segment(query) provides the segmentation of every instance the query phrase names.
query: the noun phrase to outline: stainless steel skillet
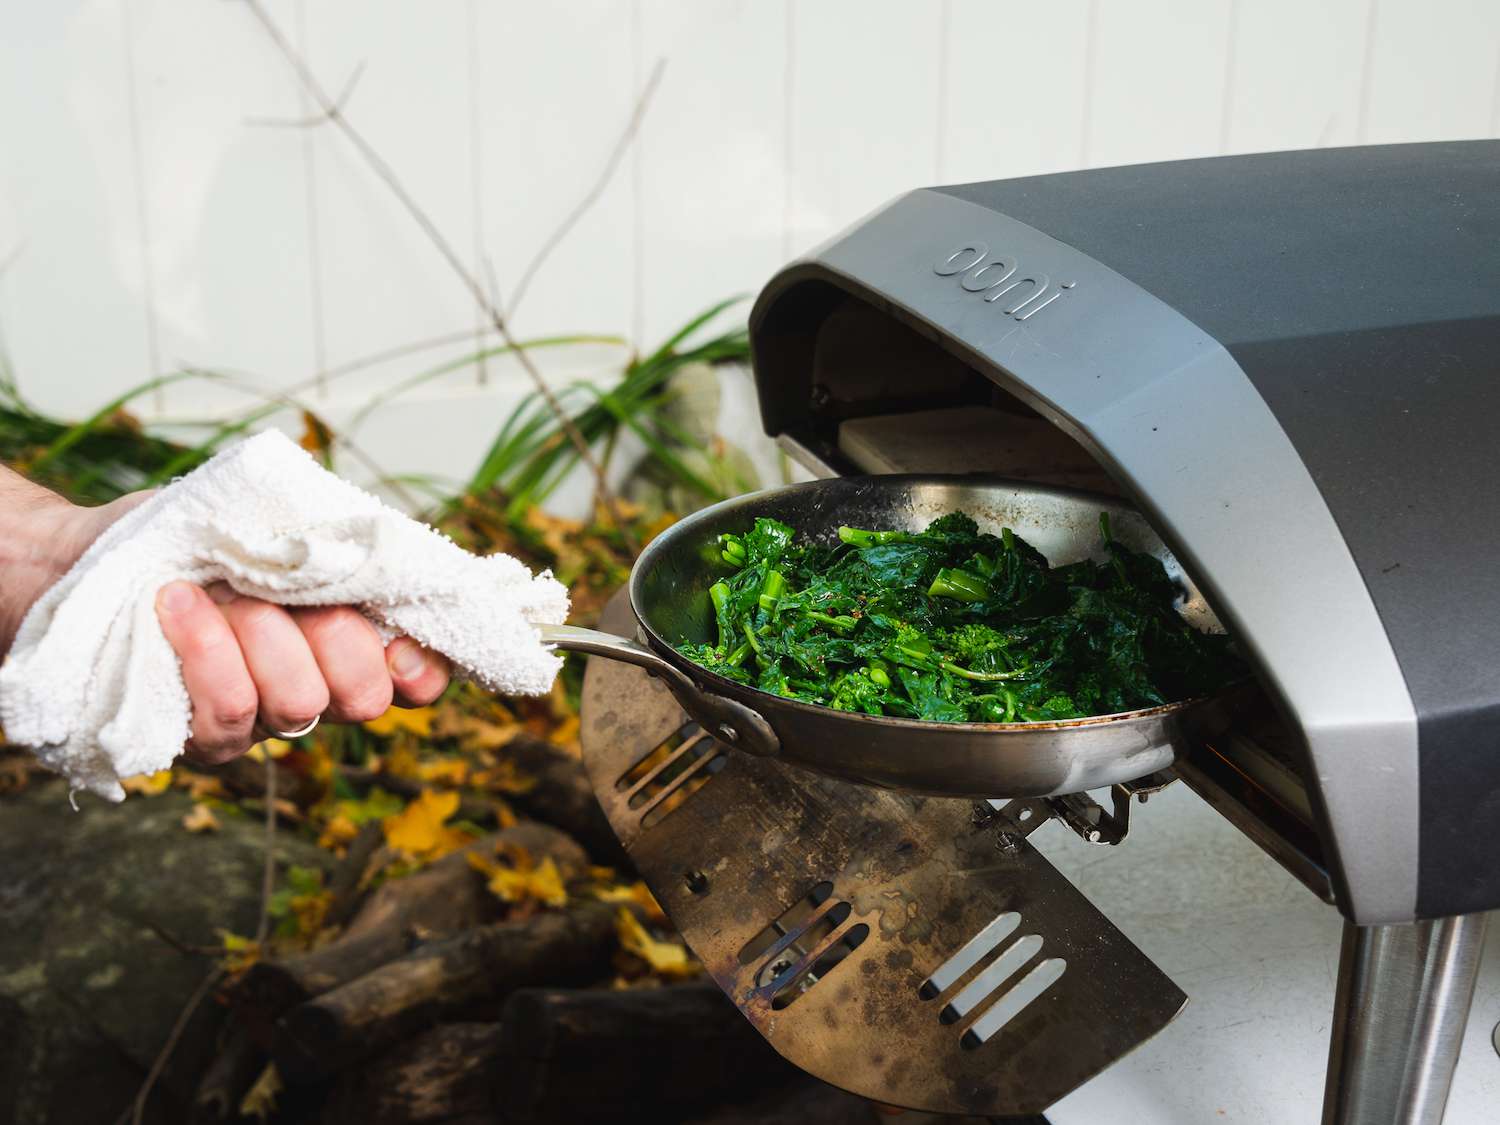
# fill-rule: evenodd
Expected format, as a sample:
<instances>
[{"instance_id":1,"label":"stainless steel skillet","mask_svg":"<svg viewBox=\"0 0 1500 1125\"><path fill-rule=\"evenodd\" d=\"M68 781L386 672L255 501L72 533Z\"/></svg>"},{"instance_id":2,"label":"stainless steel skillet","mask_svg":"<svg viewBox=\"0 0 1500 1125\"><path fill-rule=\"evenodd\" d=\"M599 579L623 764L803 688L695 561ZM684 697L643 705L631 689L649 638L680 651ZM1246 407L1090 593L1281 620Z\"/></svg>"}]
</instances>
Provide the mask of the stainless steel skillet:
<instances>
[{"instance_id":1,"label":"stainless steel skillet","mask_svg":"<svg viewBox=\"0 0 1500 1125\"><path fill-rule=\"evenodd\" d=\"M694 664L676 651L675 644L709 640L715 626L707 589L727 572L716 541L721 532L744 532L759 516L777 518L818 542L833 542L839 525L917 530L950 511L964 510L989 532L1008 526L1057 565L1101 555L1099 514L1107 511L1116 541L1159 557L1184 589L1180 610L1197 628L1219 628L1198 592L1142 516L1119 501L1062 489L979 477L884 475L822 480L752 493L708 507L672 526L644 549L630 576L629 597L639 627L638 640L570 626L543 627L542 640L557 647L637 664L661 678L691 717L730 746L858 782L934 795L981 797L1036 797L1078 792L1137 778L1168 766L1182 745L1186 713L1205 708L1202 700L1091 718L1046 723L954 724L847 713L783 698L725 679Z\"/></svg>"}]
</instances>

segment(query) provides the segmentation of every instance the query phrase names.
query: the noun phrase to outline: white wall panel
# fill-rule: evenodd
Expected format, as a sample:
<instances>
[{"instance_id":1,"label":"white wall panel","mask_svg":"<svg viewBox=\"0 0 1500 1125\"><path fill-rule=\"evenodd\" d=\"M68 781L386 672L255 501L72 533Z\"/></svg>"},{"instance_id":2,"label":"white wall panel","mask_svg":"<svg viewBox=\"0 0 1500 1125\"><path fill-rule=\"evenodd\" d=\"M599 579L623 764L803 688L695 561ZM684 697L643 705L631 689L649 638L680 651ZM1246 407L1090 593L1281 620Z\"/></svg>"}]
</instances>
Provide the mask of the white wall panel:
<instances>
[{"instance_id":1,"label":"white wall panel","mask_svg":"<svg viewBox=\"0 0 1500 1125\"><path fill-rule=\"evenodd\" d=\"M232 366L277 384L308 373L312 365L308 243L300 131L250 124L260 118L291 120L298 116L297 92L286 80L284 66L243 4L202 4L195 0L129 0L143 172L159 363L161 368ZM293 4L286 0L269 6L275 17L289 19ZM168 401L181 402L193 394L186 386L168 392Z\"/></svg>"},{"instance_id":2,"label":"white wall panel","mask_svg":"<svg viewBox=\"0 0 1500 1125\"><path fill-rule=\"evenodd\" d=\"M523 270L598 179L630 119L635 100L630 5L607 0L582 0L556 5L510 0L500 3L471 1L476 14L479 46L477 103L480 123L483 237L505 307L509 308ZM532 279L511 327L522 336L593 332L630 334L634 309L634 201L628 154L602 193Z\"/></svg>"},{"instance_id":3,"label":"white wall panel","mask_svg":"<svg viewBox=\"0 0 1500 1125\"><path fill-rule=\"evenodd\" d=\"M1089 5L1087 0L1064 0L1051 4L999 5L983 0L954 0L949 31L946 110L947 128L940 179L955 182L1023 176L1070 169L1078 164L1086 87L1085 65Z\"/></svg>"},{"instance_id":4,"label":"white wall panel","mask_svg":"<svg viewBox=\"0 0 1500 1125\"><path fill-rule=\"evenodd\" d=\"M23 392L41 407L74 412L150 377L135 187L132 178L122 10L116 0L28 5L7 14L0 44L0 208L0 261L11 263L0 285L0 331Z\"/></svg>"},{"instance_id":5,"label":"white wall panel","mask_svg":"<svg viewBox=\"0 0 1500 1125\"><path fill-rule=\"evenodd\" d=\"M753 292L785 258L911 186L1234 151L1483 135L1500 130L1500 6L1486 0L1066 0L1041 5L975 0L578 0L564 5L505 0L265 0L331 91L365 68L347 109L461 253L508 300L527 261L598 176L652 64L666 58L666 75L635 147L607 189L534 280L514 325L518 334L624 333L648 346L723 295ZM334 129L265 128L251 118L296 118L310 107L244 4L192 0L59 0L11 6L0 19L0 260L20 251L0 282L0 336L26 392L46 408L77 415L161 371L185 363L241 371L271 390L372 353L450 337L333 382L319 408L345 418L373 393L471 348L481 325L467 294L387 192ZM488 425L530 387L513 362L448 374L424 390L438 416L471 393L474 416ZM439 426L369 428L400 466L462 471L478 453ZM611 376L621 352L601 347L537 354L550 380ZM163 396L167 416L221 412L244 397L180 384Z\"/></svg>"},{"instance_id":6,"label":"white wall panel","mask_svg":"<svg viewBox=\"0 0 1500 1125\"><path fill-rule=\"evenodd\" d=\"M827 0L794 6L790 165L790 249L801 251L903 191L935 182L937 176L940 38L939 4L908 4L898 0Z\"/></svg>"},{"instance_id":7,"label":"white wall panel","mask_svg":"<svg viewBox=\"0 0 1500 1125\"><path fill-rule=\"evenodd\" d=\"M457 1L414 5L389 0L306 0L307 56L325 87L335 94L361 64L364 70L346 109L349 118L388 161L429 216L461 252L472 253L474 238L469 166L470 145L465 6ZM317 222L328 362L334 364L375 349L450 332L473 324L473 314L463 288L415 225L342 136L325 126L315 131Z\"/></svg>"},{"instance_id":8,"label":"white wall panel","mask_svg":"<svg viewBox=\"0 0 1500 1125\"><path fill-rule=\"evenodd\" d=\"M643 254L640 266L643 344L655 343L712 302L735 292L752 293L780 264L783 233L784 70L786 31L783 5L732 0L640 0L642 72L658 57L668 60L663 84L641 135Z\"/></svg>"},{"instance_id":9,"label":"white wall panel","mask_svg":"<svg viewBox=\"0 0 1500 1125\"><path fill-rule=\"evenodd\" d=\"M1223 132L1226 152L1269 151L1356 143L1369 0L1322 0L1314 5L1301 0L1235 0L1228 115Z\"/></svg>"},{"instance_id":10,"label":"white wall panel","mask_svg":"<svg viewBox=\"0 0 1500 1125\"><path fill-rule=\"evenodd\" d=\"M1131 0L1125 3L1094 0L1095 28L1094 71L1088 82L1089 100L1081 163L1089 167L1214 155L1219 151L1230 11L1228 0Z\"/></svg>"},{"instance_id":11,"label":"white wall panel","mask_svg":"<svg viewBox=\"0 0 1500 1125\"><path fill-rule=\"evenodd\" d=\"M1425 0L1419 3L1394 0L1372 0L1375 16L1367 115L1362 141L1372 143L1463 138L1491 135L1497 64L1500 60L1500 5L1491 0Z\"/></svg>"}]
</instances>

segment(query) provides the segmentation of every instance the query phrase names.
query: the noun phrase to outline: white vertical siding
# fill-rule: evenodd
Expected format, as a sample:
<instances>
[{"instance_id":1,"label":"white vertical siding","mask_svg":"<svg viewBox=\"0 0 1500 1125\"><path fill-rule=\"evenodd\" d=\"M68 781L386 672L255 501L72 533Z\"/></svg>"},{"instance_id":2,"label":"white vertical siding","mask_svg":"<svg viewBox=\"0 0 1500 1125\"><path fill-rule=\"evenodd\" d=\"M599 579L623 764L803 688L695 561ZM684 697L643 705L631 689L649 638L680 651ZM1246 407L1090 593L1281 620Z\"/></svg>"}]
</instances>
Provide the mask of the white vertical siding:
<instances>
[{"instance_id":1,"label":"white vertical siding","mask_svg":"<svg viewBox=\"0 0 1500 1125\"><path fill-rule=\"evenodd\" d=\"M667 69L635 147L601 197L534 280L514 323L523 337L580 331L621 335L648 345L720 296L755 290L781 261L909 186L1232 151L1490 135L1500 128L1500 7L1486 0L1070 0L1024 5L978 0L577 0L565 5L506 0L269 0L269 10L333 92L363 68L347 109L475 270L508 301L527 261L598 176L655 61ZM26 393L46 408L78 414L149 377L187 364L238 371L268 390L298 384L376 351L482 329L464 291L406 216L332 128L288 125L312 110L244 5L193 0L57 0L15 7L0 18L0 266L0 338ZM458 342L333 381L312 400L339 417L380 387L462 351ZM514 365L493 362L446 376L431 394L477 394L485 426L526 387ZM459 470L478 450L393 423L370 431L376 445L395 443L401 460ZM179 383L145 406L173 415L224 408L226 394ZM607 371L619 352L595 349L538 356L558 377Z\"/></svg>"}]
</instances>

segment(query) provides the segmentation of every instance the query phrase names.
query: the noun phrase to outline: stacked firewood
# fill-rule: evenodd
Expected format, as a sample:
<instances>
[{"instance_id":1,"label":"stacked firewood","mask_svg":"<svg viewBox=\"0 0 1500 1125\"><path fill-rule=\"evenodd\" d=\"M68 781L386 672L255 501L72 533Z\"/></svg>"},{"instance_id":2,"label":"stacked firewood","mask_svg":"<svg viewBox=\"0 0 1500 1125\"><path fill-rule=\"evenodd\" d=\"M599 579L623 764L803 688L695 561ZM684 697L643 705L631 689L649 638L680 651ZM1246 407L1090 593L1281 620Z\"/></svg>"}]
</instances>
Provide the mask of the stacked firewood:
<instances>
[{"instance_id":1,"label":"stacked firewood","mask_svg":"<svg viewBox=\"0 0 1500 1125\"><path fill-rule=\"evenodd\" d=\"M198 1088L195 1111L198 1122L238 1121L242 1112L307 1123L518 1122L793 1120L872 1121L870 1105L804 1079L775 1053L705 977L666 980L648 971L630 972L620 936L624 910L645 930L666 934L666 923L646 894L634 899L591 897L585 888L606 867L629 879L628 864L595 801L578 759L540 740L520 738L506 748L530 782L512 801L518 819L410 873L362 890L362 875L386 865L390 846L377 821L355 836L329 881L325 923L338 935L323 944L254 961L223 992L231 1012L221 1047ZM524 857L528 870L553 870L562 889L555 903L508 904L493 892L488 874L509 857ZM238 785L252 784L253 771L241 766Z\"/></svg>"}]
</instances>

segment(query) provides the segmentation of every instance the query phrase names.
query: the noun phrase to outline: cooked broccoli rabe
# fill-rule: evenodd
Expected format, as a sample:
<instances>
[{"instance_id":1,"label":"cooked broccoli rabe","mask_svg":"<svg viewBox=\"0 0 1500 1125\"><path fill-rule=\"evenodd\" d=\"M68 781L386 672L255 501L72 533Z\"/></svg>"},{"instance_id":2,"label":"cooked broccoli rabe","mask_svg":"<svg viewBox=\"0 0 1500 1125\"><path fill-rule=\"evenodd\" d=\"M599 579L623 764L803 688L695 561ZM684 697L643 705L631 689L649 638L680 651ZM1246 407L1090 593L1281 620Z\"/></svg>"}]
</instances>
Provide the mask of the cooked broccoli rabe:
<instances>
[{"instance_id":1,"label":"cooked broccoli rabe","mask_svg":"<svg viewBox=\"0 0 1500 1125\"><path fill-rule=\"evenodd\" d=\"M684 655L720 675L789 698L849 711L951 722L1011 722L1057 720L1134 710L1211 692L1246 672L1224 636L1195 631L1174 609L1175 587L1156 558L1129 550L1110 539L1107 519L1100 518L1107 560L1051 567L1040 553L1010 531L983 535L969 516L955 511L918 532L840 527L837 546L794 545L794 528L763 517L744 535L721 535L718 548L729 572L709 589L716 625L716 642L681 646Z\"/></svg>"}]
</instances>

